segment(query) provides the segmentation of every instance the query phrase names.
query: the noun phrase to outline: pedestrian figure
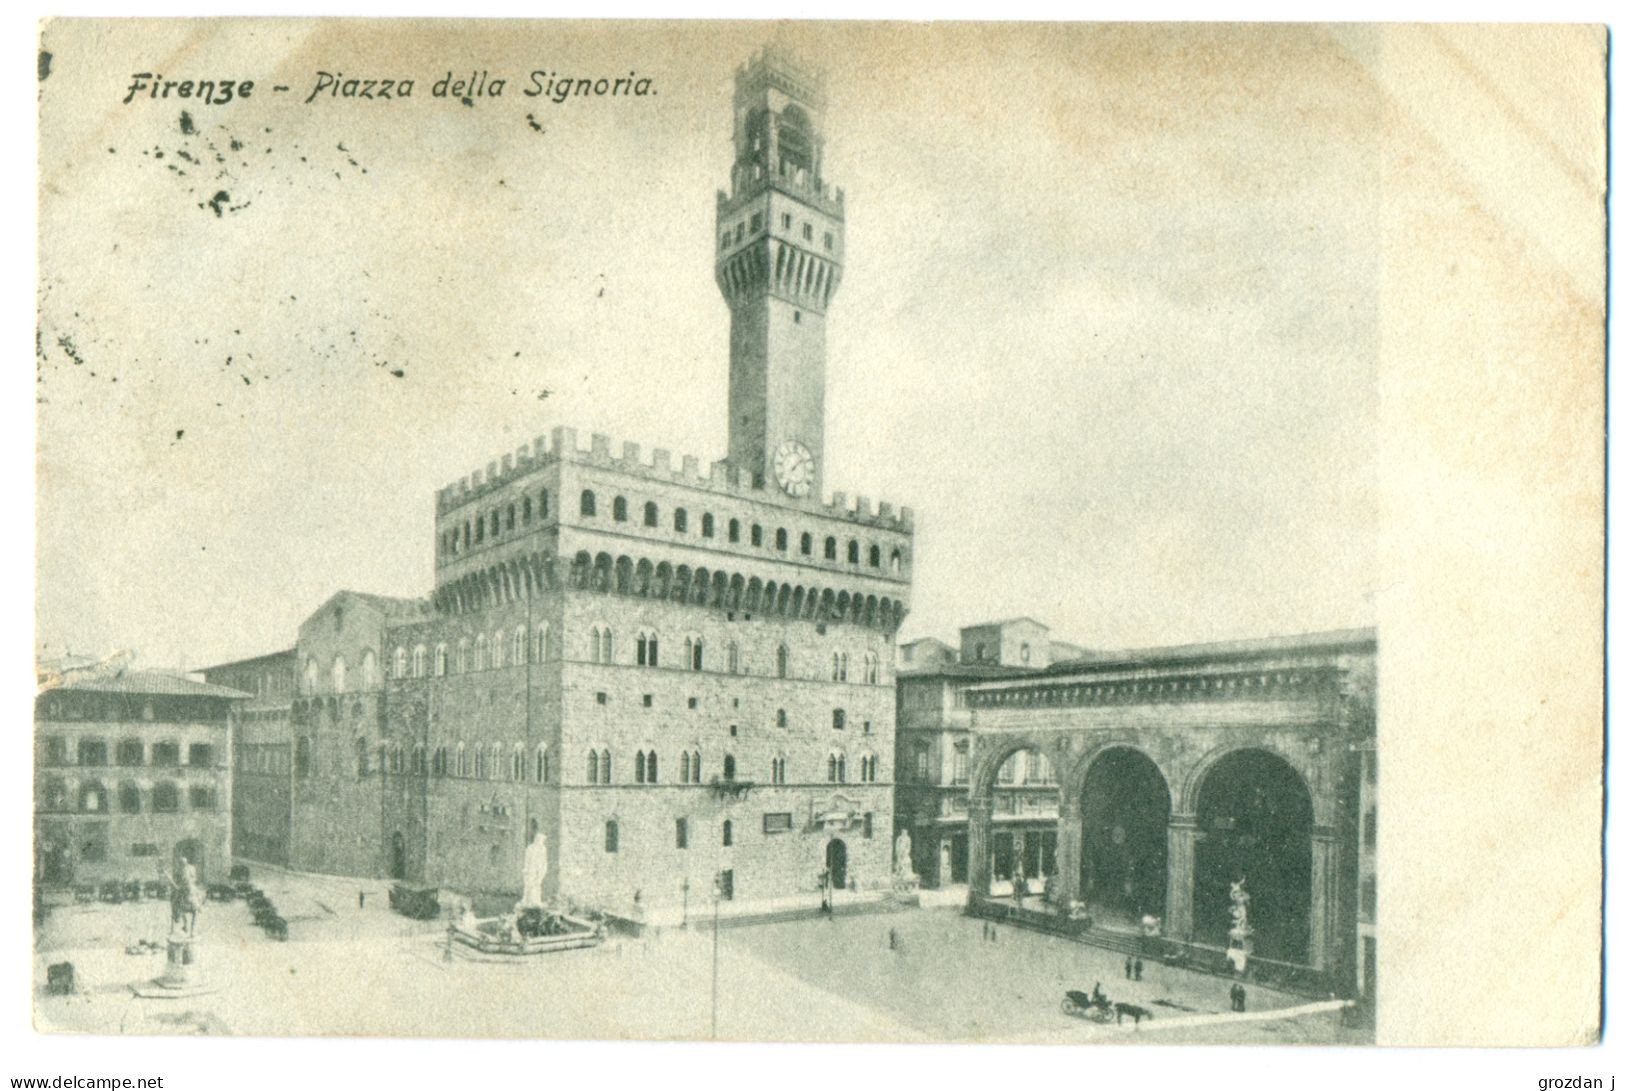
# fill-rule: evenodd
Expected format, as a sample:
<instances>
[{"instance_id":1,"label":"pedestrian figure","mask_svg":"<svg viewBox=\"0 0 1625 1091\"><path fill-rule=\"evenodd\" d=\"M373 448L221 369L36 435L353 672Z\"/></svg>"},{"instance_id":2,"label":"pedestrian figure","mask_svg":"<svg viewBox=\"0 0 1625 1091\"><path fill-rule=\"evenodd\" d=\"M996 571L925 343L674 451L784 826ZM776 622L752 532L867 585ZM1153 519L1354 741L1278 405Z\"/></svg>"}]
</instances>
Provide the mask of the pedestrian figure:
<instances>
[{"instance_id":1,"label":"pedestrian figure","mask_svg":"<svg viewBox=\"0 0 1625 1091\"><path fill-rule=\"evenodd\" d=\"M990 927L988 922L984 920L982 930L982 936L984 943L988 941L989 937L989 929Z\"/></svg>"},{"instance_id":2,"label":"pedestrian figure","mask_svg":"<svg viewBox=\"0 0 1625 1091\"><path fill-rule=\"evenodd\" d=\"M1125 960L1125 979L1133 979L1133 960L1131 956Z\"/></svg>"},{"instance_id":3,"label":"pedestrian figure","mask_svg":"<svg viewBox=\"0 0 1625 1091\"><path fill-rule=\"evenodd\" d=\"M897 950L897 933L895 928L891 928L889 931L889 949L893 950Z\"/></svg>"},{"instance_id":4,"label":"pedestrian figure","mask_svg":"<svg viewBox=\"0 0 1625 1091\"><path fill-rule=\"evenodd\" d=\"M997 931L996 926L990 926L990 937L992 942L997 943Z\"/></svg>"},{"instance_id":5,"label":"pedestrian figure","mask_svg":"<svg viewBox=\"0 0 1625 1091\"><path fill-rule=\"evenodd\" d=\"M1133 962L1133 979L1137 981L1142 980L1143 967L1143 963L1141 959L1135 958Z\"/></svg>"},{"instance_id":6,"label":"pedestrian figure","mask_svg":"<svg viewBox=\"0 0 1625 1091\"><path fill-rule=\"evenodd\" d=\"M364 910L366 894L364 890L362 891L358 891L358 908Z\"/></svg>"},{"instance_id":7,"label":"pedestrian figure","mask_svg":"<svg viewBox=\"0 0 1625 1091\"><path fill-rule=\"evenodd\" d=\"M1241 1012L1246 1012L1246 992L1244 987L1239 983L1235 986L1236 992L1236 1011Z\"/></svg>"}]
</instances>

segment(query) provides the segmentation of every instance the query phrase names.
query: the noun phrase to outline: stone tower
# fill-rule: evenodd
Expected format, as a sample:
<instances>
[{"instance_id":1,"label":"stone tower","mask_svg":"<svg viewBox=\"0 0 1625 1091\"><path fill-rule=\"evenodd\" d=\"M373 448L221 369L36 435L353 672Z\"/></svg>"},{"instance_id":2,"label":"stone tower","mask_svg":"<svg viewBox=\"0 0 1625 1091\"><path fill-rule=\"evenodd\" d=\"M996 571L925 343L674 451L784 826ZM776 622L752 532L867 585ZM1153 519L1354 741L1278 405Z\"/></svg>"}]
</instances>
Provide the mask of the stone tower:
<instances>
[{"instance_id":1,"label":"stone tower","mask_svg":"<svg viewBox=\"0 0 1625 1091\"><path fill-rule=\"evenodd\" d=\"M844 241L844 194L827 186L822 176L824 81L781 50L768 47L736 72L733 134L735 153L730 192L718 191L716 277L731 312L728 460L746 484L779 489L793 498L819 498L823 470L825 315L840 278Z\"/></svg>"}]
</instances>

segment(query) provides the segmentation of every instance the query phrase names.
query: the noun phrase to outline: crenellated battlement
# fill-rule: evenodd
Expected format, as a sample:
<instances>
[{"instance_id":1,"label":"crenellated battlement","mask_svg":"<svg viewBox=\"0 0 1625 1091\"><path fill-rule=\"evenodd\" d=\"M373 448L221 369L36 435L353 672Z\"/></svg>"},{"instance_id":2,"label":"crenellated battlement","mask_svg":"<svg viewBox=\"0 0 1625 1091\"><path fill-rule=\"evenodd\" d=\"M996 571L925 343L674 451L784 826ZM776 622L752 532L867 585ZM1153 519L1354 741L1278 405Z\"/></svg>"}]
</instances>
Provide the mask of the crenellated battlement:
<instances>
[{"instance_id":1,"label":"crenellated battlement","mask_svg":"<svg viewBox=\"0 0 1625 1091\"><path fill-rule=\"evenodd\" d=\"M675 468L670 450L652 447L645 462L643 445L623 441L617 454L609 435L592 433L587 448L580 447L577 429L560 426L479 469L437 491L437 513L443 516L543 467L561 461L609 470L661 484L677 484L703 491L843 519L859 524L913 533L913 509L882 501L877 506L866 496L849 497L846 492L836 492L828 500L793 500L772 487L756 487L725 460L715 460L704 466L696 456L682 456Z\"/></svg>"}]
</instances>

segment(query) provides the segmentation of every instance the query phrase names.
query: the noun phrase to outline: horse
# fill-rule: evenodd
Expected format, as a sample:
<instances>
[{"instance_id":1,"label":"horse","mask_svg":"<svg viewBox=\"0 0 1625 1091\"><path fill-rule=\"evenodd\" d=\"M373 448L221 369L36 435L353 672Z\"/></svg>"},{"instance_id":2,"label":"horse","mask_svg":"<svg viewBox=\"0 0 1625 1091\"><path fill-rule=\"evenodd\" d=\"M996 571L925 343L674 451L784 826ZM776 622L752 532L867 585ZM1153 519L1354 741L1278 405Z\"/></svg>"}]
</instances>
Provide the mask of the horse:
<instances>
[{"instance_id":1,"label":"horse","mask_svg":"<svg viewBox=\"0 0 1625 1091\"><path fill-rule=\"evenodd\" d=\"M188 936L195 934L196 921L201 905L195 872L188 861L180 871L179 878L171 883L170 903L171 907L171 927Z\"/></svg>"},{"instance_id":2,"label":"horse","mask_svg":"<svg viewBox=\"0 0 1625 1091\"><path fill-rule=\"evenodd\" d=\"M1153 1018L1153 1013L1147 1009L1131 1003L1123 1002L1115 1002L1116 1021L1120 1023L1125 1015L1131 1017L1137 1026L1142 1018L1149 1019Z\"/></svg>"}]
</instances>

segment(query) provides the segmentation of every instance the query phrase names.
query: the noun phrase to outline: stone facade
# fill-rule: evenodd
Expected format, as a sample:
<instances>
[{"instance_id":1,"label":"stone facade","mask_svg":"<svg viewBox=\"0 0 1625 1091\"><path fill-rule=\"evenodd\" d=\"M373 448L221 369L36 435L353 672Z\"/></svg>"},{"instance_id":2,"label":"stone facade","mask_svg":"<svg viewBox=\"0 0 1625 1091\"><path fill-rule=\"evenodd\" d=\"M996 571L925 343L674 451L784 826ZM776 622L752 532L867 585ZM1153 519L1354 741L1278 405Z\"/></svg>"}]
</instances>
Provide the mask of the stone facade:
<instances>
[{"instance_id":1,"label":"stone facade","mask_svg":"<svg viewBox=\"0 0 1625 1091\"><path fill-rule=\"evenodd\" d=\"M192 860L204 882L224 880L230 865L231 759L228 723L230 706L248 696L232 690L153 673L125 672L76 678L50 688L36 699L35 826L36 881L46 887L167 879L182 855Z\"/></svg>"},{"instance_id":2,"label":"stone facade","mask_svg":"<svg viewBox=\"0 0 1625 1091\"><path fill-rule=\"evenodd\" d=\"M293 655L300 677L285 739L292 755L287 863L305 870L419 880L471 892L518 893L524 848L535 835L548 837L550 897L622 912L680 906L719 887L743 901L814 892L825 869L838 886L886 884L891 872L895 633L907 610L913 560L913 513L861 497L823 496L823 324L839 273L843 198L822 183L822 86L785 56L770 49L738 73L732 193L719 198L717 276L732 317L729 458L709 465L595 435L582 447L573 428L557 428L440 490L435 498L434 589L421 601L341 592L303 623ZM784 459L786 443L806 447L809 460Z\"/></svg>"}]
</instances>

